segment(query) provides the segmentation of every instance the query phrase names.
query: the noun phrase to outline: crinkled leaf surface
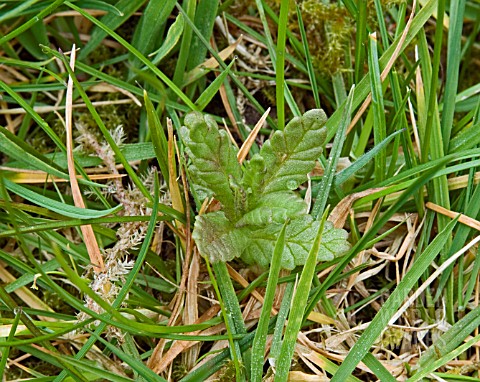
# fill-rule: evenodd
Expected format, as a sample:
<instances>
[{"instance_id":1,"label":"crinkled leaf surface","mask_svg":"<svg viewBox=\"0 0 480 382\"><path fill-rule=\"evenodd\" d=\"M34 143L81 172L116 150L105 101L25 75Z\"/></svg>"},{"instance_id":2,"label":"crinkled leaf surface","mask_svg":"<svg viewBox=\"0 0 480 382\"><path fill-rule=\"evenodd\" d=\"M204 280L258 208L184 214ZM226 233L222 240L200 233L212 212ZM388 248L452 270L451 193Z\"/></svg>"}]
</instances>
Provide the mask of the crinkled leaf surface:
<instances>
[{"instance_id":1,"label":"crinkled leaf surface","mask_svg":"<svg viewBox=\"0 0 480 382\"><path fill-rule=\"evenodd\" d=\"M327 120L325 113L318 108L307 112L301 117L295 117L288 123L283 131L276 131L270 139L264 143L259 154L252 158L251 165L252 174L245 178L245 187L250 187L253 194L258 198L273 192L294 190L307 180L307 174L315 167L315 161L319 158L326 135L325 124Z\"/></svg>"},{"instance_id":2,"label":"crinkled leaf surface","mask_svg":"<svg viewBox=\"0 0 480 382\"><path fill-rule=\"evenodd\" d=\"M195 187L205 190L208 196L213 196L223 204L223 210L198 216L195 224L193 235L201 254L213 261L228 261L238 257L250 264L257 264L264 268L269 266L276 240L286 220L290 220L286 229L285 246L281 262L282 268L291 269L305 263L319 227L319 222L308 215L306 203L294 190L307 180L307 174L314 168L326 136L326 116L322 110L316 109L295 118L281 131L275 132L270 140L266 141L259 152L242 167L237 163L236 151L224 131L219 131L214 120L196 113L187 114L181 133L192 163L189 172ZM343 230L335 229L331 223L327 223L324 229L321 246L317 258L318 262L330 260L348 250L347 233Z\"/></svg>"},{"instance_id":3,"label":"crinkled leaf surface","mask_svg":"<svg viewBox=\"0 0 480 382\"><path fill-rule=\"evenodd\" d=\"M285 269L292 269L300 265L304 265L315 238L317 232L319 228L320 222L312 219L310 215L305 215L301 218L292 220L288 225L286 231L285 246L282 258L281 267ZM248 234L244 235L249 238L248 244L240 257L247 263L252 264L257 264L264 268L269 266L275 244L283 224L275 223L266 226L262 229L256 229L253 227L248 228ZM321 245L317 257L317 261L328 261L341 254L345 253L349 248L346 231L334 228L332 223L326 222L323 233Z\"/></svg>"},{"instance_id":4,"label":"crinkled leaf surface","mask_svg":"<svg viewBox=\"0 0 480 382\"><path fill-rule=\"evenodd\" d=\"M200 252L204 256L208 256L211 262L221 261L225 262L241 256L244 249L248 243L248 239L242 230L236 228L226 217L223 211L214 212L202 215L196 218L194 230L192 234Z\"/></svg>"},{"instance_id":5,"label":"crinkled leaf surface","mask_svg":"<svg viewBox=\"0 0 480 382\"><path fill-rule=\"evenodd\" d=\"M256 226L262 226L276 222L283 225L287 218L292 219L307 214L307 205L296 193L289 191L291 192L281 192L271 193L262 197L258 201L249 196L247 199L249 203L248 210L238 222L237 226L251 225Z\"/></svg>"},{"instance_id":6,"label":"crinkled leaf surface","mask_svg":"<svg viewBox=\"0 0 480 382\"><path fill-rule=\"evenodd\" d=\"M223 130L219 130L216 122L210 116L202 114L198 112L193 112L186 115L184 123L186 125L180 130L183 141L186 145L186 151L192 161L190 168L191 179L197 188L206 192L205 197L209 196L213 196L222 203L225 212L229 217L235 215L236 195L235 185L241 181L242 171L236 157L238 151L231 143L227 133Z\"/></svg>"}]
</instances>

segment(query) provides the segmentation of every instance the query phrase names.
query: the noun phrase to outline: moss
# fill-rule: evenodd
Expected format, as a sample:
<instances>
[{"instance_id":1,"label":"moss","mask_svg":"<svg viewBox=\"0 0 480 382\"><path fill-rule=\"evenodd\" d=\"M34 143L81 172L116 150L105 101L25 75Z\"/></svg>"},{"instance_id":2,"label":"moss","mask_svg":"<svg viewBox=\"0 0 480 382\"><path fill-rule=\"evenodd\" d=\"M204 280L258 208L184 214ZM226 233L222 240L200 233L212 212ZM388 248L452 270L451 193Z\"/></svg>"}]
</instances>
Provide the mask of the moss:
<instances>
[{"instance_id":1,"label":"moss","mask_svg":"<svg viewBox=\"0 0 480 382\"><path fill-rule=\"evenodd\" d=\"M126 97L119 93L104 93L98 101L112 101L112 103L100 106L95 108L98 113L100 118L107 128L107 129L111 130L121 125L126 136L126 140L130 143L134 143L138 138L138 129L140 117L140 108L132 102L127 104L114 104L113 102ZM97 134L98 141L102 141L105 139L101 135L101 133L97 126L97 124L90 113L86 112L76 114L76 120ZM76 133L74 131L74 139Z\"/></svg>"},{"instance_id":2,"label":"moss","mask_svg":"<svg viewBox=\"0 0 480 382\"><path fill-rule=\"evenodd\" d=\"M314 65L321 73L331 75L344 68L346 44L353 34L354 21L346 8L338 4L333 3L327 4L317 0L305 0L300 3L300 7L307 35L309 36L309 46L312 56ZM298 30L298 25L295 19L291 26L292 30Z\"/></svg>"}]
</instances>

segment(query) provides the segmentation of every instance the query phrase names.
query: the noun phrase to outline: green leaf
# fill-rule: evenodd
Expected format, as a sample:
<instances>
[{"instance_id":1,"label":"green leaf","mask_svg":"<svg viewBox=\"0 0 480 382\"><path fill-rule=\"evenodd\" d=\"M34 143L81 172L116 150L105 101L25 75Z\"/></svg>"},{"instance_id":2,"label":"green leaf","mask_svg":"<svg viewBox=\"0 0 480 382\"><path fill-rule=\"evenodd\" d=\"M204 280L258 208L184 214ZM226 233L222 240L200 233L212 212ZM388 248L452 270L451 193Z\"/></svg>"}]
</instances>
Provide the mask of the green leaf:
<instances>
[{"instance_id":1,"label":"green leaf","mask_svg":"<svg viewBox=\"0 0 480 382\"><path fill-rule=\"evenodd\" d=\"M266 195L259 200L256 204L248 206L250 210L241 218L237 224L237 226L250 225L257 226L261 226L273 223L279 223L283 224L287 218L295 218L307 213L307 204L298 195L293 192L277 192Z\"/></svg>"},{"instance_id":2,"label":"green leaf","mask_svg":"<svg viewBox=\"0 0 480 382\"><path fill-rule=\"evenodd\" d=\"M320 222L316 221L309 215L305 215L300 218L291 221L286 230L285 247L282 255L281 266L285 269L292 269L300 265L304 265L311 247L313 243L320 224ZM268 268L272 256L275 243L283 224L277 223L275 224L269 224L260 229L254 227L248 228L248 233L244 235L248 239L248 243L242 255L242 259L247 263L252 264L257 264L264 268ZM324 229L322 243L318 252L317 261L327 261L346 252L350 248L346 240L348 234L343 230L335 229L330 222L326 222Z\"/></svg>"},{"instance_id":3,"label":"green leaf","mask_svg":"<svg viewBox=\"0 0 480 382\"><path fill-rule=\"evenodd\" d=\"M325 113L320 109L314 109L307 112L301 117L296 117L289 122L283 131L276 131L271 138L262 147L259 154L255 155L251 161L251 171L255 172L246 178L246 186L251 187L254 195L258 195L281 191L294 190L307 180L307 174L315 167L315 161L320 157L326 134L325 124L327 120Z\"/></svg>"},{"instance_id":4,"label":"green leaf","mask_svg":"<svg viewBox=\"0 0 480 382\"><path fill-rule=\"evenodd\" d=\"M219 131L217 124L212 117L203 115L198 112L194 112L187 115L184 122L185 126L182 127L180 132L183 140L186 145L186 151L192 161L190 168L190 174L194 184L199 189L196 191L204 191L204 197L213 196L222 203L227 216L235 216L236 212L236 205L235 184L239 185L241 178L241 168L236 158L237 150L231 143L227 133L223 130Z\"/></svg>"},{"instance_id":5,"label":"green leaf","mask_svg":"<svg viewBox=\"0 0 480 382\"><path fill-rule=\"evenodd\" d=\"M212 263L220 261L226 262L242 255L243 250L249 243L248 237L244 235L243 231L238 229L228 220L223 211L219 211L198 216L195 222L195 227L192 234L195 241L202 256L209 258Z\"/></svg>"},{"instance_id":6,"label":"green leaf","mask_svg":"<svg viewBox=\"0 0 480 382\"><path fill-rule=\"evenodd\" d=\"M322 110L314 109L291 121L284 130L275 132L271 139L266 141L259 152L242 167L238 164L235 149L225 131L219 131L214 120L197 112L187 114L181 133L192 163L189 168L190 177L196 191L204 191L205 196L213 196L222 203L223 211L208 213L196 219L193 236L202 255L208 257L212 262L227 261L240 257L246 263L259 265L265 269L269 266L277 239L285 222L290 220L285 232L285 245L280 262L282 268L289 269L305 264L309 251L313 244L320 224L307 213L307 204L294 190L307 179L307 174L314 168L316 159L320 156L326 133L325 125L326 117ZM328 221L324 228L322 244L318 252L317 261L330 260L348 250L347 232L335 228Z\"/></svg>"}]
</instances>

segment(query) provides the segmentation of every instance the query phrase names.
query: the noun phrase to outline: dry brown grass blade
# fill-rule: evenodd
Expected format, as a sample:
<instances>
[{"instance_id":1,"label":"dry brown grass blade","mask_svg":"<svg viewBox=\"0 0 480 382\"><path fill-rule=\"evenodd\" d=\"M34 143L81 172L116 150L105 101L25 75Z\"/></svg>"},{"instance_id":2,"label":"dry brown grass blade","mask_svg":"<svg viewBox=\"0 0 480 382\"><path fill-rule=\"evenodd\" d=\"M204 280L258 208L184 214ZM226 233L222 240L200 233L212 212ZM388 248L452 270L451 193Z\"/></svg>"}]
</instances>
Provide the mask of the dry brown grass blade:
<instances>
[{"instance_id":1,"label":"dry brown grass blade","mask_svg":"<svg viewBox=\"0 0 480 382\"><path fill-rule=\"evenodd\" d=\"M229 274L233 280L239 283L243 288L247 288L249 285L248 281L239 273L233 268L228 264L227 263L227 267ZM251 292L251 293L253 297L254 297L262 304L264 303L264 299L262 295L255 289ZM273 307L272 310L272 314L277 314L277 312Z\"/></svg>"},{"instance_id":2,"label":"dry brown grass blade","mask_svg":"<svg viewBox=\"0 0 480 382\"><path fill-rule=\"evenodd\" d=\"M175 326L179 320L181 309L184 304L188 304L185 297L185 293L187 286L187 279L189 275L190 260L192 256L192 247L190 241L190 235L187 226L186 228L181 222L175 221L178 235L182 243L183 248L186 249L185 256L182 267L182 276L178 290L170 304L172 308L172 313L168 322L168 326ZM172 201L172 207L183 213L185 211L178 182L175 158L175 150L176 146L174 138L172 121L167 118L168 142L169 187ZM149 368L158 373L162 365L163 354L166 343L166 339L160 339L147 363ZM187 219L189 222L189 215L187 210ZM170 229L174 227L169 225ZM183 176L181 180L185 180ZM189 203L187 198L186 203Z\"/></svg>"},{"instance_id":3,"label":"dry brown grass blade","mask_svg":"<svg viewBox=\"0 0 480 382\"><path fill-rule=\"evenodd\" d=\"M182 353L183 351L200 342L201 341L175 341L168 351L155 363L151 366L153 371L158 374L164 372L168 368L178 355ZM199 324L204 322L216 316L220 309L219 305L214 305L209 309L198 319L193 323ZM192 335L208 335L215 334L211 332L213 328L210 328L202 332L200 330L189 334ZM218 330L223 330L225 326L222 327Z\"/></svg>"},{"instance_id":4,"label":"dry brown grass blade","mask_svg":"<svg viewBox=\"0 0 480 382\"><path fill-rule=\"evenodd\" d=\"M342 363L348 353L342 354L343 355L337 354L321 349L324 345L316 343L312 341L306 336L300 331L298 341L299 339L300 345L297 341L296 352L302 351L303 356L320 368L325 369L327 365L326 362L328 359ZM362 362L357 365L357 369L370 373L372 373L369 368Z\"/></svg>"},{"instance_id":5,"label":"dry brown grass blade","mask_svg":"<svg viewBox=\"0 0 480 382\"><path fill-rule=\"evenodd\" d=\"M96 107L110 105L131 104L133 99L118 99L120 100L104 101L94 101L90 103ZM66 106L57 105L59 106L34 106L33 108L36 113L41 114L59 111L66 109ZM8 109L0 109L0 115L22 114L26 114L28 112L23 108L12 108ZM84 103L79 103L77 104L73 104L69 107L74 108L87 108L87 105Z\"/></svg>"},{"instance_id":6,"label":"dry brown grass blade","mask_svg":"<svg viewBox=\"0 0 480 382\"><path fill-rule=\"evenodd\" d=\"M238 153L237 154L237 159L240 164L241 164L248 154L248 153L256 138L261 127L262 127L266 120L271 109L270 107L269 107L262 116L253 129L245 141L242 145Z\"/></svg>"},{"instance_id":7,"label":"dry brown grass blade","mask_svg":"<svg viewBox=\"0 0 480 382\"><path fill-rule=\"evenodd\" d=\"M185 308L183 314L183 320L185 325L189 325L192 324L198 320L198 281L200 269L200 257L197 253L192 258L190 264L187 285L187 290L185 302ZM184 363L189 371L194 367L200 352L200 346L196 345L190 348L184 355Z\"/></svg>"},{"instance_id":8,"label":"dry brown grass blade","mask_svg":"<svg viewBox=\"0 0 480 382\"><path fill-rule=\"evenodd\" d=\"M459 222L477 230L480 231L480 221L474 219L466 215L456 212L447 209L436 204L431 202L427 202L426 207L436 212L454 219L459 215Z\"/></svg>"},{"instance_id":9,"label":"dry brown grass blade","mask_svg":"<svg viewBox=\"0 0 480 382\"><path fill-rule=\"evenodd\" d=\"M208 59L201 64L196 67L186 74L184 80L184 84L188 84L203 71L206 69L214 69L219 66L219 62L213 57ZM224 49L218 53L219 57L223 60L227 59L235 50L242 39L241 35L235 42Z\"/></svg>"},{"instance_id":10,"label":"dry brown grass blade","mask_svg":"<svg viewBox=\"0 0 480 382\"><path fill-rule=\"evenodd\" d=\"M416 5L417 1L415 0L413 2L412 9L408 21L397 45L391 57L387 63L385 67L380 76L382 82L385 80L399 55L403 44L411 27L415 13ZM347 135L353 128L357 124L361 117L368 107L372 99L371 91L357 112L355 116L352 120L347 130Z\"/></svg>"},{"instance_id":11,"label":"dry brown grass blade","mask_svg":"<svg viewBox=\"0 0 480 382\"><path fill-rule=\"evenodd\" d=\"M41 183L41 184L54 182L57 183L67 182L71 180L69 180L52 176L44 171L38 170L34 170L16 169L0 166L0 170L5 171L1 175L13 182L20 184L34 184ZM90 180L108 180L121 178L127 175L125 174L111 174L95 174L89 176ZM81 178L81 176L77 175L77 178Z\"/></svg>"},{"instance_id":12,"label":"dry brown grass blade","mask_svg":"<svg viewBox=\"0 0 480 382\"><path fill-rule=\"evenodd\" d=\"M97 92L116 93L118 92L130 98L137 106L142 107L142 104L136 96L132 93L126 90L110 84L106 83L100 83L89 88L89 91Z\"/></svg>"},{"instance_id":13,"label":"dry brown grass blade","mask_svg":"<svg viewBox=\"0 0 480 382\"><path fill-rule=\"evenodd\" d=\"M361 272L356 272L350 276L347 283L347 290L350 290L353 286L364 298L368 297L368 293L364 287L362 282L361 285L355 285L360 281L356 278ZM382 199L379 199L375 205L373 210L369 217L365 228L365 232L369 230L372 226L380 210L382 203ZM368 253L364 250L359 253L352 261L354 267L358 266L369 261L370 257ZM372 306L379 312L381 306L377 302L372 302ZM344 295L346 296L348 292Z\"/></svg>"},{"instance_id":14,"label":"dry brown grass blade","mask_svg":"<svg viewBox=\"0 0 480 382\"><path fill-rule=\"evenodd\" d=\"M72 117L73 80L70 75L67 84L65 117L66 131L66 137L67 157L68 171L70 178L70 183L75 206L81 208L85 208L85 204L77 180L73 155ZM89 257L95 272L97 273L105 271L104 263L93 229L91 225L82 225L80 228L82 232ZM70 66L73 72L75 64L75 45L72 46L70 61Z\"/></svg>"},{"instance_id":15,"label":"dry brown grass blade","mask_svg":"<svg viewBox=\"0 0 480 382\"><path fill-rule=\"evenodd\" d=\"M402 316L406 311L417 299L425 290L430 284L439 278L439 276L461 256L471 248L477 245L480 241L480 235L479 235L450 257L435 270L420 287L417 288L397 312L393 315L388 324L389 325L394 324L396 320Z\"/></svg>"},{"instance_id":16,"label":"dry brown grass blade","mask_svg":"<svg viewBox=\"0 0 480 382\"><path fill-rule=\"evenodd\" d=\"M337 228L343 228L348 217L351 211L353 205L355 201L364 197L383 190L386 188L373 188L360 192L351 194L342 199L332 211L328 219Z\"/></svg>"},{"instance_id":17,"label":"dry brown grass blade","mask_svg":"<svg viewBox=\"0 0 480 382\"><path fill-rule=\"evenodd\" d=\"M185 212L182 197L178 183L176 166L175 145L173 131L173 127L171 119L167 119L168 143L168 155L169 177L169 189L172 201L172 207L181 213ZM180 222L176 221L177 228L183 226Z\"/></svg>"}]
</instances>

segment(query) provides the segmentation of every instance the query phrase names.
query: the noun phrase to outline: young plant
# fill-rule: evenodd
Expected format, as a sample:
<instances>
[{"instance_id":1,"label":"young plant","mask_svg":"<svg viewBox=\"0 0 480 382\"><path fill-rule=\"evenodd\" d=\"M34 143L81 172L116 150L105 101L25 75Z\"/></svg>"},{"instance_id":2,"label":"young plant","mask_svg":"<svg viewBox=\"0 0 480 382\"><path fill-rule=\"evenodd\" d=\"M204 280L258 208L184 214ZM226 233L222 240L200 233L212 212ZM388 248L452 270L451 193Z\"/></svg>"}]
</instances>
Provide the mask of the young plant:
<instances>
[{"instance_id":1,"label":"young plant","mask_svg":"<svg viewBox=\"0 0 480 382\"><path fill-rule=\"evenodd\" d=\"M322 109L313 109L289 122L283 131L278 130L263 145L260 151L242 166L237 160L237 151L225 131L219 130L217 124L210 116L195 112L187 114L180 133L191 161L189 171L192 187L201 200L213 197L221 203L221 210L204 214L196 218L193 235L201 254L212 262L229 261L238 257L248 264L257 264L265 269L269 266L276 241L284 223L289 220L285 235L285 245L281 259L282 268L291 269L299 265L304 265L320 224L308 212L308 205L295 191L307 178L322 150L326 135L326 116ZM321 245L317 257L318 262L330 260L348 250L347 233L327 222L324 228Z\"/></svg>"}]
</instances>

